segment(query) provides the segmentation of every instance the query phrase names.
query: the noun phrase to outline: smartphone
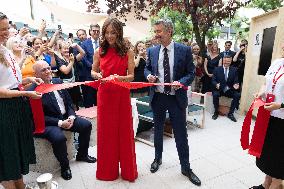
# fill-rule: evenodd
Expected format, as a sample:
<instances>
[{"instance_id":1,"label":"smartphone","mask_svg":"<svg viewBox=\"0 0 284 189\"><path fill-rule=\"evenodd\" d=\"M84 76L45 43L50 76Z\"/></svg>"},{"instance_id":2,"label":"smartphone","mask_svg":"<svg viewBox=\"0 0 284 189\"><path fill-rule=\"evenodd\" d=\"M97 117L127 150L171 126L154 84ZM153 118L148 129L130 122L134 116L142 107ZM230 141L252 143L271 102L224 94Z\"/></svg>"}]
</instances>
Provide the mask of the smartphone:
<instances>
[{"instance_id":1,"label":"smartphone","mask_svg":"<svg viewBox=\"0 0 284 189\"><path fill-rule=\"evenodd\" d=\"M27 41L27 46L32 47L32 42L31 41Z\"/></svg>"},{"instance_id":2,"label":"smartphone","mask_svg":"<svg viewBox=\"0 0 284 189\"><path fill-rule=\"evenodd\" d=\"M69 33L68 36L68 38L73 38L73 33Z\"/></svg>"},{"instance_id":3,"label":"smartphone","mask_svg":"<svg viewBox=\"0 0 284 189\"><path fill-rule=\"evenodd\" d=\"M47 37L42 37L43 44L44 43L48 42L47 41Z\"/></svg>"},{"instance_id":4,"label":"smartphone","mask_svg":"<svg viewBox=\"0 0 284 189\"><path fill-rule=\"evenodd\" d=\"M69 49L69 55L72 54L74 54L74 50L73 47L70 46Z\"/></svg>"}]
</instances>

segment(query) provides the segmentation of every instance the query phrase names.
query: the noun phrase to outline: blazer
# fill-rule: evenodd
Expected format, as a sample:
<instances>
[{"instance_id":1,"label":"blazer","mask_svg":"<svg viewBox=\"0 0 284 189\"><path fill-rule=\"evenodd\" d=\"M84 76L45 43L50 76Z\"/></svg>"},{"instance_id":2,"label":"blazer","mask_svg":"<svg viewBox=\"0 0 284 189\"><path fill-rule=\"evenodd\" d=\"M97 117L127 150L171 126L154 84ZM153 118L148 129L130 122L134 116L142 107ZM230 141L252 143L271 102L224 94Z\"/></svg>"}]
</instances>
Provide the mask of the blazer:
<instances>
[{"instance_id":1,"label":"blazer","mask_svg":"<svg viewBox=\"0 0 284 189\"><path fill-rule=\"evenodd\" d=\"M229 56L233 58L235 56L236 52L235 52L231 50L230 49L227 53ZM224 51L220 53L221 58L223 58L226 52L227 51Z\"/></svg>"},{"instance_id":2,"label":"blazer","mask_svg":"<svg viewBox=\"0 0 284 189\"><path fill-rule=\"evenodd\" d=\"M58 91L64 102L66 113L62 115L57 101L53 92L43 94L42 97L42 104L44 113L45 121L45 125L48 126L58 126L58 122L59 120L63 120L67 118L72 115L76 116L75 112L72 106L72 101L70 96L67 90L63 89L63 90ZM52 81L53 84L59 84L63 83L61 79L57 78L53 78ZM29 90L33 90L37 87L34 83Z\"/></svg>"},{"instance_id":3,"label":"blazer","mask_svg":"<svg viewBox=\"0 0 284 189\"><path fill-rule=\"evenodd\" d=\"M81 63L83 64L78 64L78 73L79 77L88 78L86 79L91 78L91 72L93 61L93 59L94 51L92 42L90 38L87 39L80 43L80 45L85 52L85 56L82 58ZM77 51L76 53L78 53Z\"/></svg>"},{"instance_id":4,"label":"blazer","mask_svg":"<svg viewBox=\"0 0 284 189\"><path fill-rule=\"evenodd\" d=\"M174 56L173 77L173 81L178 81L182 84L186 86L189 86L194 79L195 75L195 67L193 63L193 59L192 55L191 48L182 44L176 43L174 43ZM158 45L147 49L147 53L148 57L146 63L146 65L144 71L145 79L149 74L153 75L157 75L158 73L158 67L159 53L161 46L162 45ZM175 91L175 95L177 100L180 107L185 108L186 108L188 104L187 91L181 88ZM155 90L155 86L154 86L150 88L150 92L149 94L150 98L150 102L151 104L154 94Z\"/></svg>"},{"instance_id":5,"label":"blazer","mask_svg":"<svg viewBox=\"0 0 284 189\"><path fill-rule=\"evenodd\" d=\"M228 77L226 82L225 77L224 70L223 66L220 66L216 68L215 69L213 72L212 83L214 87L214 90L217 90L216 86L219 82L220 83L220 87L219 90L224 90L224 89L227 85L229 88L230 89L234 89L233 86L235 84L239 83L238 76L237 68L236 68L232 66L229 67L229 72Z\"/></svg>"}]
</instances>

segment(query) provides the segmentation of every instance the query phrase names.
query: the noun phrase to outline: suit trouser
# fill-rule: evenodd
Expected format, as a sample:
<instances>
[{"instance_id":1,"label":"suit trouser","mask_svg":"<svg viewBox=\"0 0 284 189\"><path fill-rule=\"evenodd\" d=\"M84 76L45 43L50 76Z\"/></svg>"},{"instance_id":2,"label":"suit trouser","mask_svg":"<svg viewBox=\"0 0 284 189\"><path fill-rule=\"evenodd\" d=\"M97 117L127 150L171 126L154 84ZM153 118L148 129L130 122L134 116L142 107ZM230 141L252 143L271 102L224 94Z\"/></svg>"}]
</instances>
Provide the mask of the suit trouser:
<instances>
[{"instance_id":1,"label":"suit trouser","mask_svg":"<svg viewBox=\"0 0 284 189\"><path fill-rule=\"evenodd\" d=\"M221 96L225 96L229 98L233 98L233 100L232 100L229 113L232 114L234 111L239 105L240 96L241 96L239 92L235 90L230 89L228 90L224 93L223 91L219 91L215 90L212 92L213 97L213 101L215 112L218 112L219 104L219 97Z\"/></svg>"},{"instance_id":2,"label":"suit trouser","mask_svg":"<svg viewBox=\"0 0 284 189\"><path fill-rule=\"evenodd\" d=\"M74 120L73 128L72 126L69 130L61 129L60 127L56 126L47 126L44 133L36 136L38 137L47 139L51 144L53 149L54 154L57 159L60 163L61 169L65 169L69 167L69 161L67 155L67 149L66 142L67 140L62 130L74 132L78 132L79 134L79 146L77 156L84 157L88 155L88 150L89 146L90 136L92 128L92 124L88 120L78 117Z\"/></svg>"},{"instance_id":3,"label":"suit trouser","mask_svg":"<svg viewBox=\"0 0 284 189\"><path fill-rule=\"evenodd\" d=\"M89 86L83 85L81 85L83 100L83 104L85 108L90 108L88 107L96 106L97 104L97 90ZM91 81L94 79L90 78L84 78L80 77L79 80L80 81Z\"/></svg>"},{"instance_id":4,"label":"suit trouser","mask_svg":"<svg viewBox=\"0 0 284 189\"><path fill-rule=\"evenodd\" d=\"M185 171L190 169L189 157L189 153L188 138L186 124L186 108L183 109L178 106L177 100L175 95L168 95L160 93L155 93L151 104L154 116L154 137L155 155L155 159L159 159L162 158L163 146L163 137L164 125L166 116L166 112L168 109L170 119L172 126L175 138L176 146L178 153L181 166L181 169Z\"/></svg>"}]
</instances>

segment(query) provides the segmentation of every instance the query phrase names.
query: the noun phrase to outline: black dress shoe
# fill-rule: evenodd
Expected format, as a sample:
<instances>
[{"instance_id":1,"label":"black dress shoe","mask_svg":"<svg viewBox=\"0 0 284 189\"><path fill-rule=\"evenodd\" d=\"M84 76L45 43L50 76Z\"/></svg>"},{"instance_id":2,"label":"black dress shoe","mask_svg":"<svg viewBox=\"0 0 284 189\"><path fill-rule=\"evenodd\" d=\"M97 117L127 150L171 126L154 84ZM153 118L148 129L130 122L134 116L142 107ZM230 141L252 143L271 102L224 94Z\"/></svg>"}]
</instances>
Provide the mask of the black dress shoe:
<instances>
[{"instance_id":1,"label":"black dress shoe","mask_svg":"<svg viewBox=\"0 0 284 189\"><path fill-rule=\"evenodd\" d=\"M254 186L248 189L264 189L266 188L262 186L262 184L258 186Z\"/></svg>"},{"instance_id":2,"label":"black dress shoe","mask_svg":"<svg viewBox=\"0 0 284 189\"><path fill-rule=\"evenodd\" d=\"M151 164L151 168L150 169L151 173L155 173L159 168L159 167L162 163L162 160L160 159L154 159L153 163Z\"/></svg>"},{"instance_id":3,"label":"black dress shoe","mask_svg":"<svg viewBox=\"0 0 284 189\"><path fill-rule=\"evenodd\" d=\"M216 120L218 117L218 112L214 112L213 116L212 117L213 120Z\"/></svg>"},{"instance_id":4,"label":"black dress shoe","mask_svg":"<svg viewBox=\"0 0 284 189\"><path fill-rule=\"evenodd\" d=\"M228 116L228 118L234 122L238 122L237 121L233 114L231 113L229 113Z\"/></svg>"},{"instance_id":5,"label":"black dress shoe","mask_svg":"<svg viewBox=\"0 0 284 189\"><path fill-rule=\"evenodd\" d=\"M70 180L72 178L72 174L70 168L66 168L68 169L61 169L61 177L65 180Z\"/></svg>"},{"instance_id":6,"label":"black dress shoe","mask_svg":"<svg viewBox=\"0 0 284 189\"><path fill-rule=\"evenodd\" d=\"M195 185L200 186L201 184L201 182L199 178L190 170L191 171L182 171L182 174L189 178L190 181Z\"/></svg>"},{"instance_id":7,"label":"black dress shoe","mask_svg":"<svg viewBox=\"0 0 284 189\"><path fill-rule=\"evenodd\" d=\"M92 157L88 155L84 157L78 156L76 156L76 161L81 161L89 163L94 163L98 160L94 157Z\"/></svg>"}]
</instances>

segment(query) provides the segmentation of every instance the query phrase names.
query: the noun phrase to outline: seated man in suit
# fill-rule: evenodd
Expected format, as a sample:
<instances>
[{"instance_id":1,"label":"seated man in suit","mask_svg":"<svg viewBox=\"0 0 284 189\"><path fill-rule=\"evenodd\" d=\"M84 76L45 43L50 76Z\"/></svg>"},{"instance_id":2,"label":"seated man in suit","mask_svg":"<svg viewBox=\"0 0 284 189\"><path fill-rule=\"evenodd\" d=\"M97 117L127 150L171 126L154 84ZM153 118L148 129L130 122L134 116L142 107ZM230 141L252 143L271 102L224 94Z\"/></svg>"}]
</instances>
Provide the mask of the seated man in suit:
<instances>
[{"instance_id":1,"label":"seated man in suit","mask_svg":"<svg viewBox=\"0 0 284 189\"><path fill-rule=\"evenodd\" d=\"M79 145L78 152L76 157L76 161L82 161L90 163L95 163L97 159L88 155L88 151L92 124L87 120L76 116L72 105L72 101L67 90L61 90L43 94L42 99L42 103L44 112L45 120L45 129L44 133L36 136L44 138L51 142L54 154L57 159L60 163L61 169L61 175L65 180L69 180L73 177L69 165L69 161L67 155L66 137L64 136L63 130L79 133ZM33 68L35 72L35 76L42 79L46 83L51 83L58 84L63 82L60 79L52 78L51 71L51 67L44 61L40 61L33 65ZM36 86L32 86L33 91Z\"/></svg>"},{"instance_id":2,"label":"seated man in suit","mask_svg":"<svg viewBox=\"0 0 284 189\"><path fill-rule=\"evenodd\" d=\"M228 116L228 118L235 122L237 121L233 114L235 109L238 107L240 98L240 93L238 92L239 86L238 75L237 68L233 67L230 66L232 61L232 57L230 56L224 56L223 59L223 66L216 67L213 73L212 82L214 90L212 91L213 97L213 102L215 111L213 116L212 117L213 120L216 120L218 116L219 101L219 97L222 96L227 96L225 97L233 98Z\"/></svg>"}]
</instances>

